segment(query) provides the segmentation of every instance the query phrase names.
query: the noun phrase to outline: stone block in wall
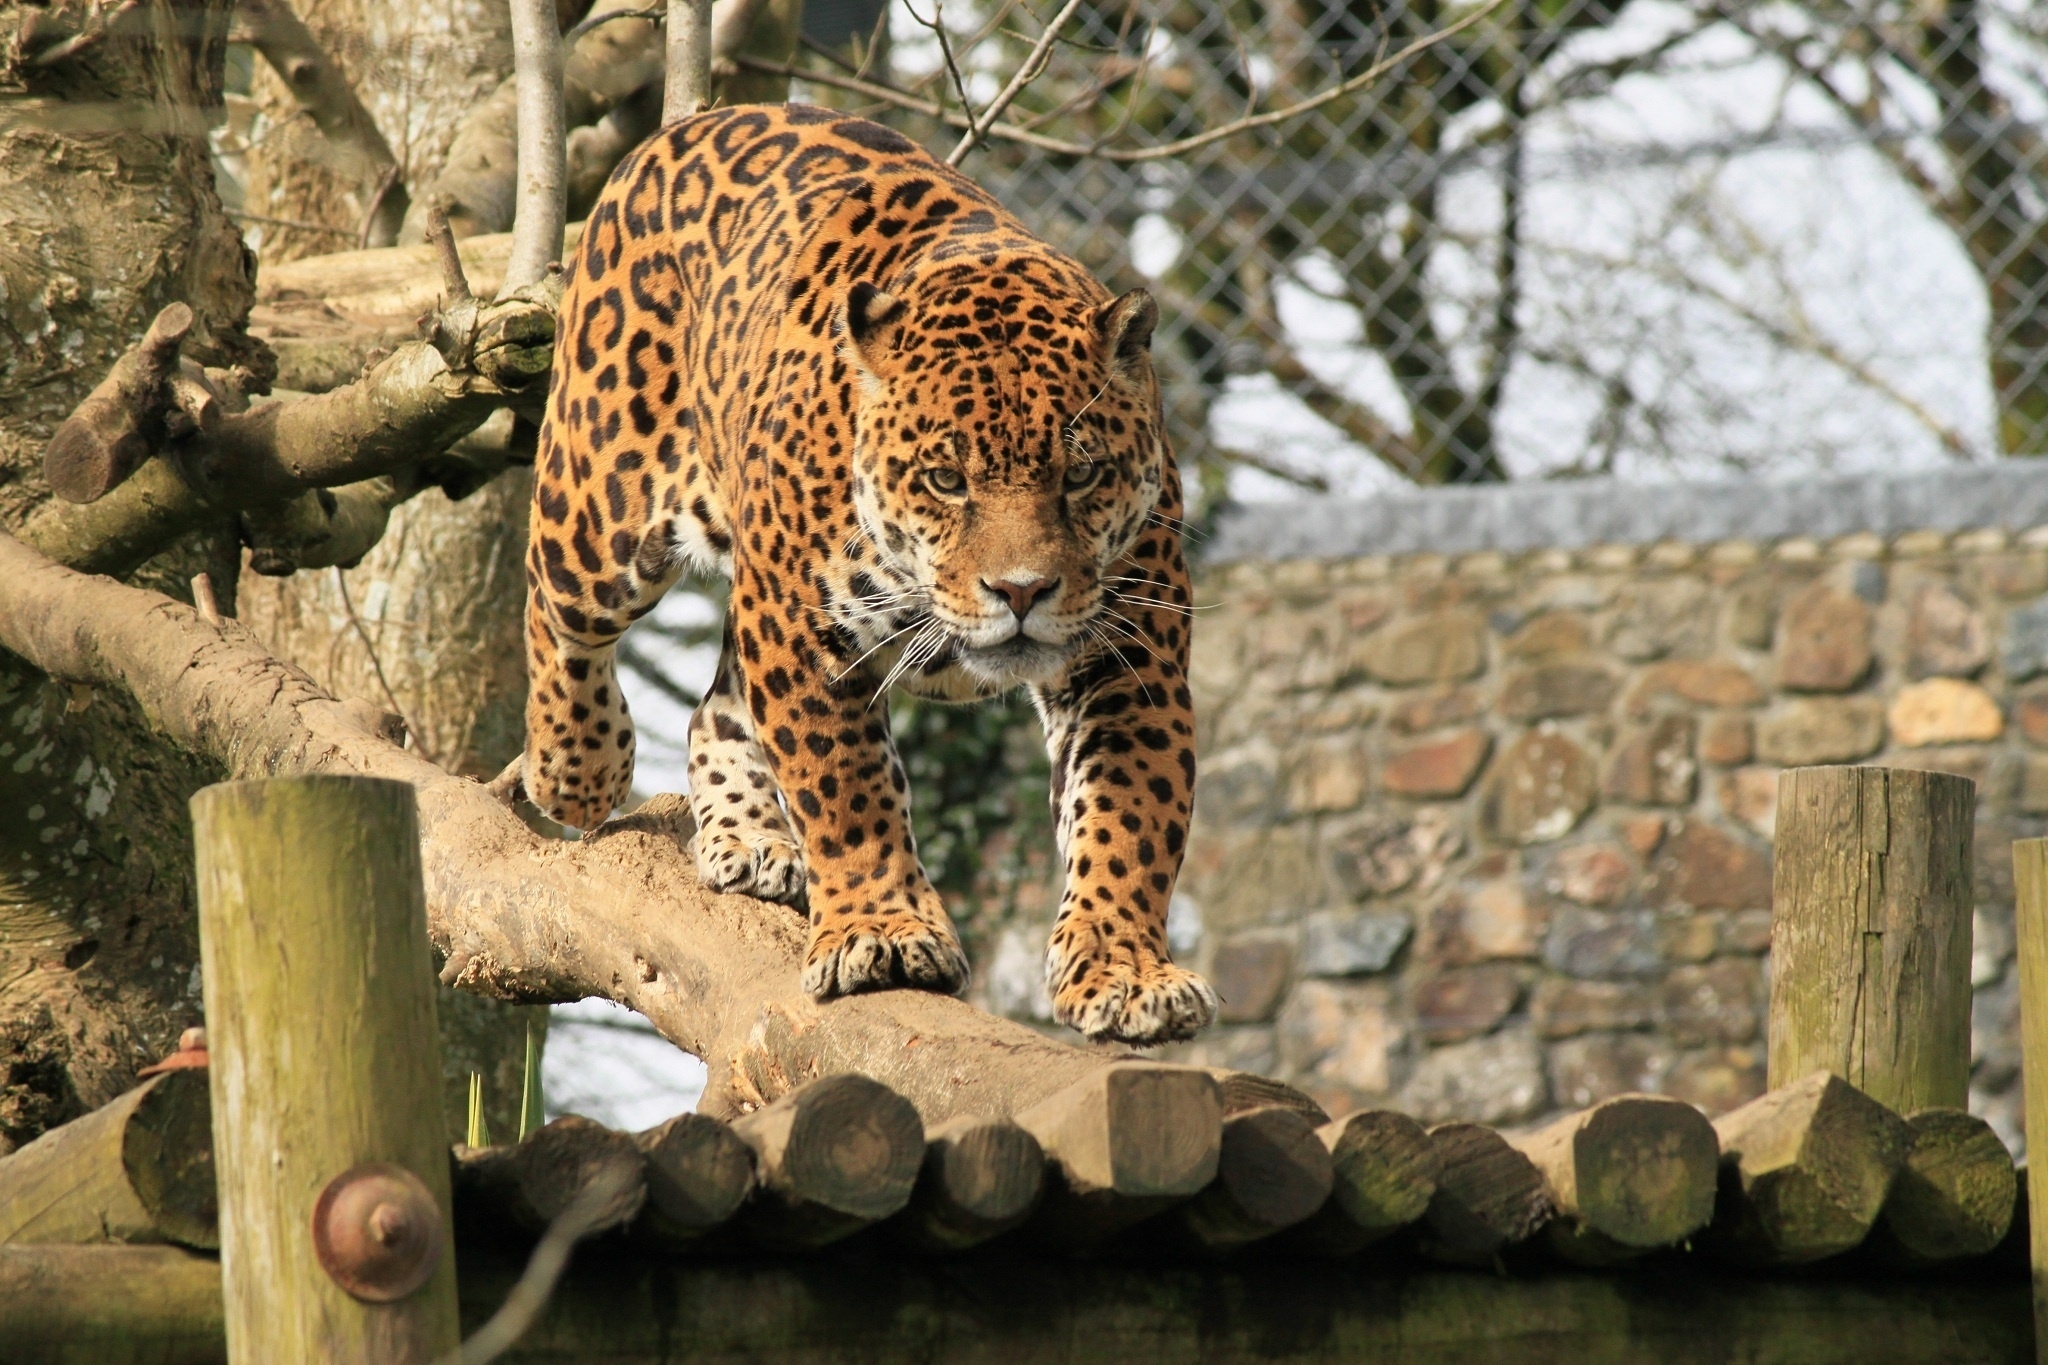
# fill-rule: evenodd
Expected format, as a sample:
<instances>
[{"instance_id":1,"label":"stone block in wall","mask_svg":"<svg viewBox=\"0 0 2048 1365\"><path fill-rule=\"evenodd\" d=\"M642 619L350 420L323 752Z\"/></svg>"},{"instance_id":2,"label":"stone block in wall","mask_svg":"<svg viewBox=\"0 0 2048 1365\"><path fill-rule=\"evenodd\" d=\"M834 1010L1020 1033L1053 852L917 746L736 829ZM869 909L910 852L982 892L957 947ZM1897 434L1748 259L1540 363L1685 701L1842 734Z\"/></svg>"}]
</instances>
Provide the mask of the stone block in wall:
<instances>
[{"instance_id":1,"label":"stone block in wall","mask_svg":"<svg viewBox=\"0 0 2048 1365\"><path fill-rule=\"evenodd\" d=\"M1887 714L1892 742L1909 747L1994 740L2004 732L2004 718L1996 701L1982 686L1952 677L1935 677L1903 687L1891 701Z\"/></svg>"},{"instance_id":2,"label":"stone block in wall","mask_svg":"<svg viewBox=\"0 0 2048 1365\"><path fill-rule=\"evenodd\" d=\"M2011 599L2034 598L2048 591L2048 560L2037 550L2029 553L1973 555L1969 566L1975 582L1986 592L1994 596Z\"/></svg>"},{"instance_id":3,"label":"stone block in wall","mask_svg":"<svg viewBox=\"0 0 2048 1365\"><path fill-rule=\"evenodd\" d=\"M1605 667L1594 661L1579 660L1541 663L1517 670L1507 678L1495 703L1499 712L1508 719L1524 722L1592 714L1606 711L1620 685L1614 675Z\"/></svg>"},{"instance_id":4,"label":"stone block in wall","mask_svg":"<svg viewBox=\"0 0 2048 1365\"><path fill-rule=\"evenodd\" d=\"M1326 827L1322 844L1333 884L1349 899L1357 900L1392 894L1406 889L1429 890L1439 882L1452 859L1463 849L1463 835L1454 816L1433 807L1408 815L1374 812Z\"/></svg>"},{"instance_id":5,"label":"stone block in wall","mask_svg":"<svg viewBox=\"0 0 2048 1365\"><path fill-rule=\"evenodd\" d=\"M1759 999L1762 993L1761 966L1755 958L1726 958L1707 963L1677 967L1667 976L1660 993L1658 1016L1659 1027L1678 1047L1746 1043L1759 1036Z\"/></svg>"},{"instance_id":6,"label":"stone block in wall","mask_svg":"<svg viewBox=\"0 0 2048 1365\"><path fill-rule=\"evenodd\" d=\"M2004 976L2015 950L2015 931L2009 907L2000 907L1998 912L1987 913L1987 908L1980 903L1973 913L1971 968L1971 981L1973 988L1982 987L1996 982Z\"/></svg>"},{"instance_id":7,"label":"stone block in wall","mask_svg":"<svg viewBox=\"0 0 2048 1365\"><path fill-rule=\"evenodd\" d=\"M1661 662L1645 670L1631 690L1625 707L1629 714L1642 719L1672 701L1722 708L1737 708L1758 705L1764 698L1764 691L1751 674L1739 664L1723 660Z\"/></svg>"},{"instance_id":8,"label":"stone block in wall","mask_svg":"<svg viewBox=\"0 0 2048 1365\"><path fill-rule=\"evenodd\" d=\"M1716 951L1723 953L1760 955L1768 951L1771 945L1772 915L1770 909L1751 909L1731 913L1721 916L1718 923L1719 938Z\"/></svg>"},{"instance_id":9,"label":"stone block in wall","mask_svg":"<svg viewBox=\"0 0 2048 1365\"><path fill-rule=\"evenodd\" d=\"M1803 698L1792 701L1759 719L1756 730L1758 757L1784 767L1854 762L1875 753L1884 743L1884 717L1879 703L1873 698Z\"/></svg>"},{"instance_id":10,"label":"stone block in wall","mask_svg":"<svg viewBox=\"0 0 2048 1365\"><path fill-rule=\"evenodd\" d=\"M1777 623L1778 684L1784 689L1806 692L1841 692L1851 690L1869 673L1873 661L1872 636L1872 611L1862 597L1821 581L1806 586L1787 601Z\"/></svg>"},{"instance_id":11,"label":"stone block in wall","mask_svg":"<svg viewBox=\"0 0 2048 1365\"><path fill-rule=\"evenodd\" d=\"M1702 655L1712 650L1713 600L1707 585L1695 579L1680 577L1630 583L1619 593L1607 637L1607 647L1619 657L1634 661L1648 661L1672 655Z\"/></svg>"},{"instance_id":12,"label":"stone block in wall","mask_svg":"<svg viewBox=\"0 0 2048 1365\"><path fill-rule=\"evenodd\" d=\"M1580 978L1641 978L1662 976L1665 965L1655 914L1646 911L1601 912L1566 906L1553 912L1543 947L1543 961L1553 969Z\"/></svg>"},{"instance_id":13,"label":"stone block in wall","mask_svg":"<svg viewBox=\"0 0 2048 1365\"><path fill-rule=\"evenodd\" d=\"M1990 660L1989 634L1981 615L1944 584L1924 583L1912 594L1901 645L1905 673L1915 680L1937 676L1972 677Z\"/></svg>"},{"instance_id":14,"label":"stone block in wall","mask_svg":"<svg viewBox=\"0 0 2048 1365\"><path fill-rule=\"evenodd\" d=\"M2007 615L2003 642L2000 654L2002 671L2008 684L2022 682L2048 670L2048 596L2011 610Z\"/></svg>"},{"instance_id":15,"label":"stone block in wall","mask_svg":"<svg viewBox=\"0 0 2048 1365\"><path fill-rule=\"evenodd\" d=\"M1665 840L1654 862L1654 894L1662 904L1700 909L1738 910L1769 906L1772 902L1772 876L1769 858L1752 846L1704 821L1690 819Z\"/></svg>"},{"instance_id":16,"label":"stone block in wall","mask_svg":"<svg viewBox=\"0 0 2048 1365\"><path fill-rule=\"evenodd\" d=\"M1387 759L1381 774L1381 787L1390 794L1423 798L1450 798L1463 795L1479 773L1491 748L1491 737L1478 728L1464 728L1446 737L1402 748Z\"/></svg>"},{"instance_id":17,"label":"stone block in wall","mask_svg":"<svg viewBox=\"0 0 2048 1365\"><path fill-rule=\"evenodd\" d=\"M1388 989L1380 983L1304 980L1295 987L1277 1018L1276 1037L1282 1076L1321 1097L1334 1090L1354 1099L1389 1096L1403 1078L1407 1032L1392 1008Z\"/></svg>"},{"instance_id":18,"label":"stone block in wall","mask_svg":"<svg viewBox=\"0 0 2048 1365\"><path fill-rule=\"evenodd\" d=\"M1552 1103L1562 1109L1581 1109L1617 1095L1631 1093L1661 1093L1677 1054L1669 1044L1651 1035L1595 1033L1556 1043L1549 1049L1548 1066Z\"/></svg>"},{"instance_id":19,"label":"stone block in wall","mask_svg":"<svg viewBox=\"0 0 2048 1365\"><path fill-rule=\"evenodd\" d=\"M1299 964L1302 975L1314 977L1344 977L1380 973L1388 968L1413 931L1408 915L1393 911L1329 910L1312 913L1303 919Z\"/></svg>"},{"instance_id":20,"label":"stone block in wall","mask_svg":"<svg viewBox=\"0 0 2048 1365\"><path fill-rule=\"evenodd\" d=\"M1287 931L1268 931L1226 936L1217 942L1205 974L1221 1000L1218 1019L1225 1024L1260 1023L1272 1019L1292 975L1295 957L1294 934Z\"/></svg>"},{"instance_id":21,"label":"stone block in wall","mask_svg":"<svg viewBox=\"0 0 2048 1365\"><path fill-rule=\"evenodd\" d=\"M1486 784L1479 814L1487 836L1506 842L1526 845L1552 841L1567 835L1592 806L1596 776L1592 757L1569 737L1546 726L1521 735L1502 755Z\"/></svg>"},{"instance_id":22,"label":"stone block in wall","mask_svg":"<svg viewBox=\"0 0 2048 1365\"><path fill-rule=\"evenodd\" d=\"M1731 644L1744 648L1757 650L1768 649L1774 635L1783 586L1775 575L1767 574L1750 578L1736 586L1729 595L1724 617L1726 637Z\"/></svg>"},{"instance_id":23,"label":"stone block in wall","mask_svg":"<svg viewBox=\"0 0 2048 1365\"><path fill-rule=\"evenodd\" d=\"M1696 727L1690 715L1668 715L1648 724L1631 727L1623 735L1610 757L1602 790L1605 798L1635 805L1685 806L1691 803L1696 792L1697 764L1693 756Z\"/></svg>"},{"instance_id":24,"label":"stone block in wall","mask_svg":"<svg viewBox=\"0 0 2048 1365\"><path fill-rule=\"evenodd\" d=\"M1442 610L1382 627L1361 638L1347 663L1394 687L1460 681L1477 676L1485 662L1484 623L1478 614L1468 610Z\"/></svg>"},{"instance_id":25,"label":"stone block in wall","mask_svg":"<svg viewBox=\"0 0 2048 1365\"><path fill-rule=\"evenodd\" d=\"M1409 1001L1419 1035L1429 1043L1457 1042L1489 1033L1508 1017L1520 999L1521 984L1514 970L1502 963L1447 971L1428 977L1414 986Z\"/></svg>"},{"instance_id":26,"label":"stone block in wall","mask_svg":"<svg viewBox=\"0 0 2048 1365\"><path fill-rule=\"evenodd\" d=\"M1748 762L1754 753L1754 730L1752 720L1746 715L1734 712L1715 712L1708 716L1701 728L1699 750L1700 761L1719 767L1733 767Z\"/></svg>"},{"instance_id":27,"label":"stone block in wall","mask_svg":"<svg viewBox=\"0 0 2048 1365\"><path fill-rule=\"evenodd\" d=\"M1181 880L1182 888L1200 904L1212 932L1227 932L1267 924L1299 907L1331 903L1323 865L1314 855L1312 831L1305 822L1271 826L1228 823L1199 810Z\"/></svg>"},{"instance_id":28,"label":"stone block in wall","mask_svg":"<svg viewBox=\"0 0 2048 1365\"><path fill-rule=\"evenodd\" d=\"M1262 1075L1277 1075L1281 1067L1275 1027L1269 1026L1232 1026L1218 1023L1190 1042L1172 1045L1157 1054L1157 1059L1183 1065L1247 1071Z\"/></svg>"},{"instance_id":29,"label":"stone block in wall","mask_svg":"<svg viewBox=\"0 0 2048 1365\"><path fill-rule=\"evenodd\" d=\"M1417 948L1417 956L1441 965L1466 965L1484 961L1525 959L1535 957L1545 919L1540 909L1532 906L1518 877L1498 877L1461 888L1446 897L1431 914Z\"/></svg>"},{"instance_id":30,"label":"stone block in wall","mask_svg":"<svg viewBox=\"0 0 2048 1365\"><path fill-rule=\"evenodd\" d=\"M1419 1058L1401 1094L1400 1107L1426 1123L1460 1120L1490 1124L1510 1123L1535 1116L1550 1106L1542 1051L1532 1033L1525 1029L1508 1029L1487 1036L1430 1049Z\"/></svg>"},{"instance_id":31,"label":"stone block in wall","mask_svg":"<svg viewBox=\"0 0 2048 1365\"><path fill-rule=\"evenodd\" d=\"M2009 971L2000 980L1974 990L1971 1020L1972 1084L1997 1092L2015 1084L2020 1079L2022 1058L2019 1027L2020 1013L2017 972Z\"/></svg>"},{"instance_id":32,"label":"stone block in wall","mask_svg":"<svg viewBox=\"0 0 2048 1365\"><path fill-rule=\"evenodd\" d=\"M1676 964L1705 962L1714 956L1720 944L1720 913L1688 911L1666 912L1659 919L1660 951L1667 962Z\"/></svg>"},{"instance_id":33,"label":"stone block in wall","mask_svg":"<svg viewBox=\"0 0 2048 1365\"><path fill-rule=\"evenodd\" d=\"M1722 775L1716 785L1718 803L1722 813L1746 826L1766 839L1774 839L1778 770L1774 767L1744 767Z\"/></svg>"},{"instance_id":34,"label":"stone block in wall","mask_svg":"<svg viewBox=\"0 0 2048 1365\"><path fill-rule=\"evenodd\" d=\"M1624 852L1612 843L1600 842L1576 845L1559 851L1547 870L1544 880L1544 889L1583 905L1599 907L1613 905L1622 899L1633 886L1636 876L1635 867Z\"/></svg>"},{"instance_id":35,"label":"stone block in wall","mask_svg":"<svg viewBox=\"0 0 2048 1365\"><path fill-rule=\"evenodd\" d=\"M1368 786L1369 768L1362 735L1335 735L1316 738L1297 750L1290 766L1287 803L1289 811L1298 814L1330 813L1354 810L1363 802Z\"/></svg>"},{"instance_id":36,"label":"stone block in wall","mask_svg":"<svg viewBox=\"0 0 2048 1365\"><path fill-rule=\"evenodd\" d=\"M2048 747L2048 684L2036 684L2015 694L2012 705L2012 716L2014 723L2027 742L2037 746Z\"/></svg>"},{"instance_id":37,"label":"stone block in wall","mask_svg":"<svg viewBox=\"0 0 2048 1365\"><path fill-rule=\"evenodd\" d=\"M1600 981L1548 976L1538 983L1531 997L1530 1016L1539 1035L1548 1039L1560 1039L1597 1031L1625 1031L1647 1028L1654 1022L1657 1006L1656 990L1648 983L1629 981Z\"/></svg>"},{"instance_id":38,"label":"stone block in wall","mask_svg":"<svg viewBox=\"0 0 2048 1365\"><path fill-rule=\"evenodd\" d=\"M1586 616L1577 612L1552 610L1539 613L1522 624L1505 643L1504 652L1508 657L1527 662L1546 662L1584 654L1592 647L1592 632Z\"/></svg>"},{"instance_id":39,"label":"stone block in wall","mask_svg":"<svg viewBox=\"0 0 2048 1365\"><path fill-rule=\"evenodd\" d=\"M1254 740L1213 755L1204 755L1197 774L1197 807L1211 819L1242 823L1267 823L1281 814L1280 758L1276 748L1265 740Z\"/></svg>"},{"instance_id":40,"label":"stone block in wall","mask_svg":"<svg viewBox=\"0 0 2048 1365\"><path fill-rule=\"evenodd\" d=\"M1695 1105L1711 1117L1731 1111L1764 1093L1765 1059L1761 1048L1744 1046L1714 1048L1681 1053L1666 1073L1661 1092Z\"/></svg>"},{"instance_id":41,"label":"stone block in wall","mask_svg":"<svg viewBox=\"0 0 2048 1365\"><path fill-rule=\"evenodd\" d=\"M1397 733L1416 734L1470 721L1485 713L1485 700L1475 688L1456 688L1448 690L1402 696L1393 702L1387 712L1388 726Z\"/></svg>"}]
</instances>

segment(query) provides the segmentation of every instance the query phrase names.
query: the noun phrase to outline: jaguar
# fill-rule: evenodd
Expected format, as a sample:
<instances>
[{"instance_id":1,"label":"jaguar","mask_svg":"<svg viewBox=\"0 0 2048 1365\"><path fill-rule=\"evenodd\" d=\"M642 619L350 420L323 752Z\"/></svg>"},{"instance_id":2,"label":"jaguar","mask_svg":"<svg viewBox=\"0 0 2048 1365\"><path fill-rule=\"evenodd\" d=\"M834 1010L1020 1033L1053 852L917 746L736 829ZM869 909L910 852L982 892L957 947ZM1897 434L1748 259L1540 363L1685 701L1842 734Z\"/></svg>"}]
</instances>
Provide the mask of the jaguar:
<instances>
[{"instance_id":1,"label":"jaguar","mask_svg":"<svg viewBox=\"0 0 2048 1365\"><path fill-rule=\"evenodd\" d=\"M1045 960L1054 1017L1092 1039L1146 1045L1192 1036L1217 1008L1210 985L1171 960L1165 923L1188 834L1196 767L1187 665L1193 602L1181 544L1182 493L1149 349L1159 310L1143 289L1113 296L1077 262L1038 239L986 192L895 130L833 111L793 104L722 108L669 124L618 165L568 257L547 409L539 435L527 566L529 694L521 786L538 808L567 827L596 831L630 793L636 740L615 653L622 634L688 571L727 580L730 592L716 677L688 725L696 868L709 888L787 903L809 917L802 986L817 999L896 986L959 993L969 971L954 925L915 852L908 783L885 719L891 691L956 703L1027 688L1045 732L1064 887Z\"/></svg>"}]
</instances>

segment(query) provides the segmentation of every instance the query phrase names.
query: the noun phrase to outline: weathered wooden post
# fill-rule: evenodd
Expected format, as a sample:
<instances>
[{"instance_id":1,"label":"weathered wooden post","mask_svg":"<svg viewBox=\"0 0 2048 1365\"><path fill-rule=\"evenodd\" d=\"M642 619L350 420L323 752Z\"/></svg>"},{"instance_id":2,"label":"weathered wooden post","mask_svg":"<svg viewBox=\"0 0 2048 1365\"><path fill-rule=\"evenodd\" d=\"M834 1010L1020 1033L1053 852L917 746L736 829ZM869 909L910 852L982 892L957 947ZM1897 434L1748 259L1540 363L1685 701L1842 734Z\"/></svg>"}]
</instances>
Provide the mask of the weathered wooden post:
<instances>
[{"instance_id":1,"label":"weathered wooden post","mask_svg":"<svg viewBox=\"0 0 2048 1365\"><path fill-rule=\"evenodd\" d=\"M1966 1107L1968 1083L1975 783L1953 775L1873 767L1813 767L1786 770L1778 780L1767 1085L1774 1091L1826 1069L1902 1115L1932 1106Z\"/></svg>"},{"instance_id":2,"label":"weathered wooden post","mask_svg":"<svg viewBox=\"0 0 2048 1365\"><path fill-rule=\"evenodd\" d=\"M2025 1128L2029 1155L2048 1153L2048 839L2017 840L2013 846L2016 889L2016 937L2020 982L2023 1079L2025 1098ZM2030 1178L2027 1183L2037 1363L2048 1365L2048 1178Z\"/></svg>"},{"instance_id":3,"label":"weathered wooden post","mask_svg":"<svg viewBox=\"0 0 2048 1365\"><path fill-rule=\"evenodd\" d=\"M202 950L229 1358L236 1365L316 1360L344 1365L424 1365L459 1344L447 1150L440 1101L440 1068L414 794L404 783L366 778L304 777L215 785L193 797Z\"/></svg>"}]
</instances>

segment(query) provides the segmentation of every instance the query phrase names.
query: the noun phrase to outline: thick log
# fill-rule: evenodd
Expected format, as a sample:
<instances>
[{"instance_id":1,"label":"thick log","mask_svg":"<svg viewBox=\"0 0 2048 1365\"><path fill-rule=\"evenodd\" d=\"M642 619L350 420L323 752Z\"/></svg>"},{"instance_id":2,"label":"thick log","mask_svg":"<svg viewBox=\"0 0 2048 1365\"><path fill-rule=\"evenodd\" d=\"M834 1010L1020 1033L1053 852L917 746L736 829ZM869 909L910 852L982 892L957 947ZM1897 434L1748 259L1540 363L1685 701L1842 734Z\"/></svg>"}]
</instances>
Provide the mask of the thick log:
<instances>
[{"instance_id":1,"label":"thick log","mask_svg":"<svg viewBox=\"0 0 2048 1365\"><path fill-rule=\"evenodd\" d=\"M1227 1116L1223 1121L1217 1176L1199 1195L1170 1214L1180 1232L1206 1252L1224 1252L1262 1240L1307 1220L1329 1199L1335 1181L1331 1154L1307 1118L1292 1108L1270 1106Z\"/></svg>"},{"instance_id":2,"label":"thick log","mask_svg":"<svg viewBox=\"0 0 2048 1365\"><path fill-rule=\"evenodd\" d=\"M94 502L132 475L151 454L153 443L163 435L163 414L169 398L166 381L178 370L178 351L196 318L190 306L176 301L159 312L139 342L116 361L107 374L60 426L45 451L43 470L46 481L59 496L74 505Z\"/></svg>"},{"instance_id":3,"label":"thick log","mask_svg":"<svg viewBox=\"0 0 2048 1365\"><path fill-rule=\"evenodd\" d=\"M1028 1218L1043 1189L1046 1163L1043 1149L1031 1134L1012 1120L959 1117L948 1121L929 1132L924 1159L910 1203L890 1226L900 1240L923 1251L958 1251L977 1245L1018 1227Z\"/></svg>"},{"instance_id":4,"label":"thick log","mask_svg":"<svg viewBox=\"0 0 2048 1365\"><path fill-rule=\"evenodd\" d=\"M1953 775L1872 767L1815 767L1780 773L1774 858L1768 1086L1775 1091L1820 1070L1831 1071L1896 1113L1930 1107L1966 1108L1969 1075L1975 783Z\"/></svg>"},{"instance_id":5,"label":"thick log","mask_svg":"<svg viewBox=\"0 0 2048 1365\"><path fill-rule=\"evenodd\" d=\"M1591 1265L1614 1264L1682 1241L1710 1223L1714 1210L1719 1148L1713 1127L1697 1109L1679 1100L1633 1094L1614 1098L1510 1141L1543 1173L1556 1214L1546 1231L1552 1246L1569 1261Z\"/></svg>"},{"instance_id":6,"label":"thick log","mask_svg":"<svg viewBox=\"0 0 2048 1365\"><path fill-rule=\"evenodd\" d=\"M774 1100L799 1078L857 1070L907 1097L931 1124L959 1114L1013 1114L1116 1062L1116 1054L1069 1045L947 997L912 991L877 992L819 1004L799 986L807 926L789 907L705 892L696 879L684 799L663 796L573 844L536 835L478 784L455 777L392 743L376 727L275 657L234 620L212 622L156 593L65 570L12 538L0 536L0 643L48 674L68 681L125 689L172 740L246 774L307 773L367 774L407 781L419 795L431 934L446 958L443 982L503 999L538 1004L600 995L630 1006L710 1068L702 1111L725 1117Z\"/></svg>"},{"instance_id":7,"label":"thick log","mask_svg":"<svg viewBox=\"0 0 2048 1365\"><path fill-rule=\"evenodd\" d=\"M688 1243L725 1224L741 1207L754 1185L754 1150L721 1120L688 1112L634 1136L646 1164L647 1199L632 1227L635 1236L666 1243Z\"/></svg>"},{"instance_id":8,"label":"thick log","mask_svg":"<svg viewBox=\"0 0 2048 1365\"><path fill-rule=\"evenodd\" d=\"M1501 1253L1535 1235L1553 1213L1544 1178L1531 1161L1494 1130L1473 1124L1451 1123L1434 1127L1428 1132L1441 1165L1436 1188L1423 1217L1417 1245L1423 1256L1450 1264L1490 1267Z\"/></svg>"},{"instance_id":9,"label":"thick log","mask_svg":"<svg viewBox=\"0 0 2048 1365\"><path fill-rule=\"evenodd\" d=\"M1069 1249L1091 1246L1202 1191L1218 1173L1222 1127L1221 1090L1212 1076L1199 1069L1122 1061L1092 1073L1073 1086L1016 1115L1017 1122L1036 1138L1047 1155L1050 1175L1046 1196L1030 1226L1034 1237Z\"/></svg>"},{"instance_id":10,"label":"thick log","mask_svg":"<svg viewBox=\"0 0 2048 1365\"><path fill-rule=\"evenodd\" d=\"M1928 1264L1986 1255L2000 1245L2013 1220L2019 1181L2009 1151L1987 1122L1962 1110L1930 1109L1906 1117L1908 1144L1903 1164L1884 1207L1870 1245L1882 1259L1909 1264Z\"/></svg>"},{"instance_id":11,"label":"thick log","mask_svg":"<svg viewBox=\"0 0 2048 1365\"><path fill-rule=\"evenodd\" d=\"M732 1123L733 1131L753 1149L756 1158L758 1195L743 1219L744 1230L756 1243L775 1249L807 1249L826 1245L898 1212L908 1203L925 1156L924 1130L914 1107L886 1087L861 1075L841 1074L812 1081L762 1109Z\"/></svg>"},{"instance_id":12,"label":"thick log","mask_svg":"<svg viewBox=\"0 0 2048 1365\"><path fill-rule=\"evenodd\" d=\"M36 1246L0 1246L0 1357L10 1365L224 1365L227 1360L221 1270L217 1259L170 1246Z\"/></svg>"},{"instance_id":13,"label":"thick log","mask_svg":"<svg viewBox=\"0 0 2048 1365\"><path fill-rule=\"evenodd\" d=\"M1311 1218L1282 1236L1291 1249L1323 1255L1350 1255L1421 1220L1436 1191L1443 1160L1429 1133L1411 1118L1391 1111L1362 1111L1319 1127L1317 1135L1331 1155L1333 1167L1332 1195Z\"/></svg>"},{"instance_id":14,"label":"thick log","mask_svg":"<svg viewBox=\"0 0 2048 1365\"><path fill-rule=\"evenodd\" d=\"M1816 1261L1859 1246L1876 1221L1907 1151L1907 1128L1902 1118L1831 1073L1815 1073L1794 1085L1768 1093L1715 1121L1722 1161L1715 1215L1707 1240L1724 1258L1747 1265L1785 1265Z\"/></svg>"},{"instance_id":15,"label":"thick log","mask_svg":"<svg viewBox=\"0 0 2048 1365\"><path fill-rule=\"evenodd\" d=\"M138 1243L171 1242L210 1250L219 1247L207 1072L202 1068L171 1071L153 1078L92 1113L53 1130L0 1161L0 1244L125 1242Z\"/></svg>"},{"instance_id":16,"label":"thick log","mask_svg":"<svg viewBox=\"0 0 2048 1365\"><path fill-rule=\"evenodd\" d=\"M499 1146L455 1149L453 1172L456 1213L463 1240L480 1240L507 1228L538 1235L570 1206L580 1192L604 1175L616 1178L620 1194L596 1220L592 1232L626 1224L639 1213L647 1194L647 1164L633 1135L612 1130L579 1115L567 1115L550 1122L521 1142Z\"/></svg>"}]
</instances>

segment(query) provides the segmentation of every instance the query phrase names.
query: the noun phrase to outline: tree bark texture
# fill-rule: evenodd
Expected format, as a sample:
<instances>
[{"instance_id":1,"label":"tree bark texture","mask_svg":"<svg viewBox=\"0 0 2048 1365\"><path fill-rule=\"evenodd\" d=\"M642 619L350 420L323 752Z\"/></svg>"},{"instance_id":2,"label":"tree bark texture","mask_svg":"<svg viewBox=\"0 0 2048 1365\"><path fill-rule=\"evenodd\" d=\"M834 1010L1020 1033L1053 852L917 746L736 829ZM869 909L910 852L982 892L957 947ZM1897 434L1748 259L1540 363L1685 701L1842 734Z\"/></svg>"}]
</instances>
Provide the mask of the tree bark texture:
<instances>
[{"instance_id":1,"label":"tree bark texture","mask_svg":"<svg viewBox=\"0 0 2048 1365\"><path fill-rule=\"evenodd\" d=\"M184 300L196 314L183 354L212 367L241 366L261 385L270 357L241 331L253 297L253 266L214 189L204 124L222 102L220 80L228 14L225 0L145 0L131 8L105 4L70 8L0 5L0 364L0 526L15 528L51 497L41 475L42 451L59 425L168 303ZM217 764L168 744L128 696L106 692L87 707L13 656L0 654L0 1153L131 1088L138 1068L166 1054L200 1011L184 796L220 774ZM211 572L230 611L237 550L230 530L186 536L136 576L179 597L194 572Z\"/></svg>"}]
</instances>

